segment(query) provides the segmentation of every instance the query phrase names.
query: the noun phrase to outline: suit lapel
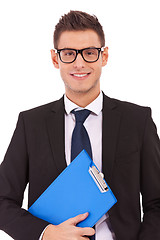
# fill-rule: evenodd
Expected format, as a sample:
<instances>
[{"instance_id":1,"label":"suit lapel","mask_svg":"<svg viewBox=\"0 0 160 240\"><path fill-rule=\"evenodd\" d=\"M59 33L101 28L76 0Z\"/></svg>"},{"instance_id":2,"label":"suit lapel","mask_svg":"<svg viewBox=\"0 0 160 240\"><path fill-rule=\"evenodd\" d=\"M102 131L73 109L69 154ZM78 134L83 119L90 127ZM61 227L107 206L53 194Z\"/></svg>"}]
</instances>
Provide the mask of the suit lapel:
<instances>
[{"instance_id":1,"label":"suit lapel","mask_svg":"<svg viewBox=\"0 0 160 240\"><path fill-rule=\"evenodd\" d=\"M115 161L116 145L118 137L118 132L120 124L121 115L119 111L117 111L117 104L112 100L108 97L104 95L103 110L103 116L102 135L102 161L103 171L106 180L110 187L111 185L112 174L114 162Z\"/></svg>"},{"instance_id":2,"label":"suit lapel","mask_svg":"<svg viewBox=\"0 0 160 240\"><path fill-rule=\"evenodd\" d=\"M56 164L59 174L62 172L67 165L66 166L65 153L65 145L64 122L64 101L62 97L61 99L55 102L54 103L52 109L48 118L47 119L47 128L50 142L53 155L53 158Z\"/></svg>"}]
</instances>

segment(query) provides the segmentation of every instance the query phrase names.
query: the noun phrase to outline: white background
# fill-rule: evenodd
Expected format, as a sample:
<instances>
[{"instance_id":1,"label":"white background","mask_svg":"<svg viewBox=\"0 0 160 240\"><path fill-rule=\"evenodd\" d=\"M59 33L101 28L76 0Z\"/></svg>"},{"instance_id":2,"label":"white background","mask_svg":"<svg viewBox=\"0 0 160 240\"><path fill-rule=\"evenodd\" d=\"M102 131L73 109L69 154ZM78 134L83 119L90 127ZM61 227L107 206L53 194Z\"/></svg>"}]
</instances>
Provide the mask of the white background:
<instances>
[{"instance_id":1,"label":"white background","mask_svg":"<svg viewBox=\"0 0 160 240\"><path fill-rule=\"evenodd\" d=\"M54 27L62 15L70 10L81 10L96 15L103 26L106 36L106 44L109 48L109 60L108 64L103 70L101 82L101 88L108 96L131 102L152 108L152 115L160 134L160 97L159 93L160 71L160 10L159 0L111 0L88 1L84 0L76 1L32 0L1 0L0 5L0 162L2 161L7 148L16 125L19 112L28 109L50 102L61 97L64 92L64 87L58 71L53 67L50 57L50 49L54 47L52 43ZM0 240L6 240L12 239L0 230ZM24 202L24 208L28 205L26 196Z\"/></svg>"}]
</instances>

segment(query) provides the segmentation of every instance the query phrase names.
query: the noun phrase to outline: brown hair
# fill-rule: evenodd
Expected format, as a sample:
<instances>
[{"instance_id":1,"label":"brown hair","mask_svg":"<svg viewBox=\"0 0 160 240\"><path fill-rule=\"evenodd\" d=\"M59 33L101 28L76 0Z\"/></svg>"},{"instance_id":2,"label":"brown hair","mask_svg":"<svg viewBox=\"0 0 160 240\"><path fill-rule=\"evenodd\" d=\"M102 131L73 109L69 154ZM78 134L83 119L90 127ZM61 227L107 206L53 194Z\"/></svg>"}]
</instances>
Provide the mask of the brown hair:
<instances>
[{"instance_id":1,"label":"brown hair","mask_svg":"<svg viewBox=\"0 0 160 240\"><path fill-rule=\"evenodd\" d=\"M85 30L90 29L95 31L98 35L101 43L101 47L104 47L105 45L105 38L103 29L96 16L94 15L90 15L87 13L79 11L71 11L68 13L61 17L58 23L55 27L54 36L54 46L56 50L58 47L58 41L62 32L67 31L74 31Z\"/></svg>"}]
</instances>

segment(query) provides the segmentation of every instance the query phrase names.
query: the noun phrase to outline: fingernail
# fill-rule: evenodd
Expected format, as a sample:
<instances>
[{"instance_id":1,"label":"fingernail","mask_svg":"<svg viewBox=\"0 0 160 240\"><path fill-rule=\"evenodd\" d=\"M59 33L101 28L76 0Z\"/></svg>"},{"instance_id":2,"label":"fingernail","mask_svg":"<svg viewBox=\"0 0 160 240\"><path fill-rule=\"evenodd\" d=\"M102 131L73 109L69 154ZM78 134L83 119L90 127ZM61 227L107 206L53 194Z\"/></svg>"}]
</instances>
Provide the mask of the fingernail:
<instances>
[{"instance_id":1,"label":"fingernail","mask_svg":"<svg viewBox=\"0 0 160 240\"><path fill-rule=\"evenodd\" d=\"M83 214L86 216L90 214L87 212Z\"/></svg>"}]
</instances>

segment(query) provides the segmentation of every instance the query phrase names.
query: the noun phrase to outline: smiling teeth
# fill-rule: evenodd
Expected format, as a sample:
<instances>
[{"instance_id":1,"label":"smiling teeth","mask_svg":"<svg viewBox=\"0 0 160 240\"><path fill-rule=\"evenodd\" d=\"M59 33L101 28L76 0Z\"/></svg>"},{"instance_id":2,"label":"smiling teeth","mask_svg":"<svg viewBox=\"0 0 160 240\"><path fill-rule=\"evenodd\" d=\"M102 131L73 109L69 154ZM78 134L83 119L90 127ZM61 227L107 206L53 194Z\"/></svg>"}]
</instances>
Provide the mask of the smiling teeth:
<instances>
[{"instance_id":1,"label":"smiling teeth","mask_svg":"<svg viewBox=\"0 0 160 240\"><path fill-rule=\"evenodd\" d=\"M87 75L88 74L73 74L74 76L79 77L83 77Z\"/></svg>"}]
</instances>

